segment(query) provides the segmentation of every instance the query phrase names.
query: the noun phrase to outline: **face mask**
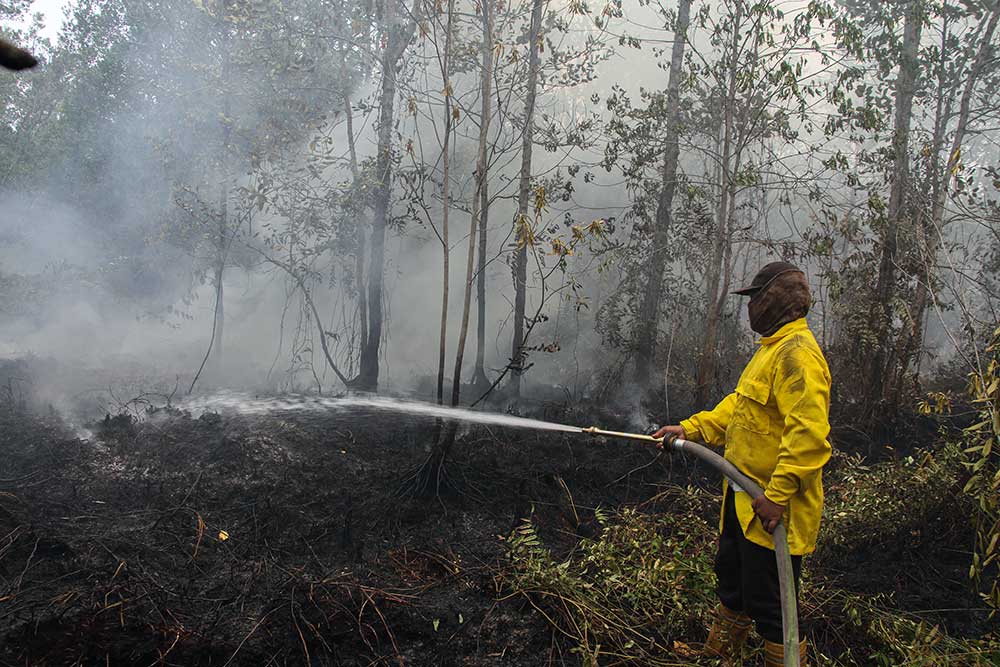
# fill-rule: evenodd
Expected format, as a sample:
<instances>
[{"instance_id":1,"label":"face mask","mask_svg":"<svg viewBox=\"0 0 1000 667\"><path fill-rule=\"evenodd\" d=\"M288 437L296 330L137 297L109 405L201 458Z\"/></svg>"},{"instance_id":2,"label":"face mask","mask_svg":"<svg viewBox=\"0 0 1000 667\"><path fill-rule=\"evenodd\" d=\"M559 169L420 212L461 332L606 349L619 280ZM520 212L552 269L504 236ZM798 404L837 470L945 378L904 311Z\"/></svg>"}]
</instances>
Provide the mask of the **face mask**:
<instances>
[{"instance_id":1,"label":"face mask","mask_svg":"<svg viewBox=\"0 0 1000 667\"><path fill-rule=\"evenodd\" d=\"M762 336L773 335L782 325L805 316L811 303L811 297L804 273L791 271L779 275L753 295L747 305L751 329Z\"/></svg>"}]
</instances>

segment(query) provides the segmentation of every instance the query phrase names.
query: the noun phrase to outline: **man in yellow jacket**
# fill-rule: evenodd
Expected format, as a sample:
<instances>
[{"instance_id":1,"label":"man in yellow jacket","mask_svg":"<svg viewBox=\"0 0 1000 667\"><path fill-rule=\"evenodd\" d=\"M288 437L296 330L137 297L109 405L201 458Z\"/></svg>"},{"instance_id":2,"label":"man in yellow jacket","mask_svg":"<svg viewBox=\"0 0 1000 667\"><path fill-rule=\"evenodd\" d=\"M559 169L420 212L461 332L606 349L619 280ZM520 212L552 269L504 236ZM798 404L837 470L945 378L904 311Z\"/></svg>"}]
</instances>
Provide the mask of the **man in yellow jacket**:
<instances>
[{"instance_id":1,"label":"man in yellow jacket","mask_svg":"<svg viewBox=\"0 0 1000 667\"><path fill-rule=\"evenodd\" d=\"M765 489L765 496L754 501L725 484L719 543L715 566L720 604L702 653L722 657L725 664L738 664L752 621L765 641L765 666L782 666L784 654L778 576L772 534L779 521L785 522L797 590L802 556L815 550L823 502L821 470L830 458L829 425L830 375L826 361L805 319L811 300L805 273L788 262L774 262L762 267L749 286L734 293L750 296L748 308L751 328L761 336L759 347L741 375L734 392L725 397L713 410L700 412L676 425L661 427L656 437L676 436L725 448L725 458ZM806 665L805 639L800 647L801 665Z\"/></svg>"}]
</instances>

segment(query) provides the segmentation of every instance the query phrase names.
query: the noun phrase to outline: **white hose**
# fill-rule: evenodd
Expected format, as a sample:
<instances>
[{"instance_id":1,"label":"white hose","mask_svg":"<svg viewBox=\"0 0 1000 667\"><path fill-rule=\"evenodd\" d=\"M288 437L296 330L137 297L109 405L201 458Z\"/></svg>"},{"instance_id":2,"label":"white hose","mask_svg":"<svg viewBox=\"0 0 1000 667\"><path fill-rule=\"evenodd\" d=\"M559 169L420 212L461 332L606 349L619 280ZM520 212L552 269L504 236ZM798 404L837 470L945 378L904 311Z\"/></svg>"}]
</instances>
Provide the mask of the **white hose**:
<instances>
[{"instance_id":1,"label":"white hose","mask_svg":"<svg viewBox=\"0 0 1000 667\"><path fill-rule=\"evenodd\" d=\"M779 522L773 533L779 581L779 594L781 603L784 647L784 667L799 667L799 638L797 600L795 588L794 576L788 544L786 530L783 520ZM722 456L700 444L679 438L673 440L668 444L677 451L688 453L707 463L728 478L730 482L749 494L753 500L764 495L761 487Z\"/></svg>"}]
</instances>

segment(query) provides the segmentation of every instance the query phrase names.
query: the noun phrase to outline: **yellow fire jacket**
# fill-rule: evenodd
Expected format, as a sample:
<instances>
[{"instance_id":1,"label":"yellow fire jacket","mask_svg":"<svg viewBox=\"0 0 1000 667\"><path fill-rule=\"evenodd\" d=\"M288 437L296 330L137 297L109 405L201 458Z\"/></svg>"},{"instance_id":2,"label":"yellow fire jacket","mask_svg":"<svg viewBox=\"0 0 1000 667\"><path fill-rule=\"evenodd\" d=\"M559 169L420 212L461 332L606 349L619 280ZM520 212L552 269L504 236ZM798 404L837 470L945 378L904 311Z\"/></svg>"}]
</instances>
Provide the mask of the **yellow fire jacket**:
<instances>
[{"instance_id":1,"label":"yellow fire jacket","mask_svg":"<svg viewBox=\"0 0 1000 667\"><path fill-rule=\"evenodd\" d=\"M760 339L759 348L742 373L735 391L722 400L713 410L700 412L681 422L687 439L725 447L725 458L758 483L770 500L787 508L784 517L791 555L802 555L814 552L824 498L820 471L830 458L831 446L827 439L830 429L828 417L831 379L827 363L806 321L802 318L786 324L774 334ZM748 540L771 549L775 546L772 536L764 530L753 510L748 493L735 493L736 514Z\"/></svg>"}]
</instances>

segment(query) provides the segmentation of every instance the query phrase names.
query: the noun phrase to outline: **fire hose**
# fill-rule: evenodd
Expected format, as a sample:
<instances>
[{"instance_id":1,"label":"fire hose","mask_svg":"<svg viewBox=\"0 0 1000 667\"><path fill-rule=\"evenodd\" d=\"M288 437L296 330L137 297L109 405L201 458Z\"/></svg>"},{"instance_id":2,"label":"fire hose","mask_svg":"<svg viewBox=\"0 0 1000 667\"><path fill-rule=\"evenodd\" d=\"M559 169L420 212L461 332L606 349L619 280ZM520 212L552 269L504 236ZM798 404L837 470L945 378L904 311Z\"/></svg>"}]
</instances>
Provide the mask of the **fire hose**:
<instances>
[{"instance_id":1,"label":"fire hose","mask_svg":"<svg viewBox=\"0 0 1000 667\"><path fill-rule=\"evenodd\" d=\"M779 594L781 603L784 652L784 667L799 667L799 638L797 602L793 571L785 526L782 519L773 532L779 582ZM727 478L733 491L745 491L753 500L762 497L764 493L760 486L723 457L703 445L680 438L670 438L665 444L663 439L647 435L626 433L603 430L595 427L581 429L583 433L631 440L666 446L676 451L689 454L705 462Z\"/></svg>"}]
</instances>

